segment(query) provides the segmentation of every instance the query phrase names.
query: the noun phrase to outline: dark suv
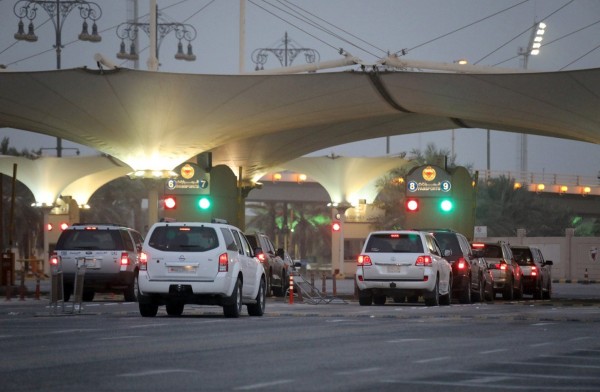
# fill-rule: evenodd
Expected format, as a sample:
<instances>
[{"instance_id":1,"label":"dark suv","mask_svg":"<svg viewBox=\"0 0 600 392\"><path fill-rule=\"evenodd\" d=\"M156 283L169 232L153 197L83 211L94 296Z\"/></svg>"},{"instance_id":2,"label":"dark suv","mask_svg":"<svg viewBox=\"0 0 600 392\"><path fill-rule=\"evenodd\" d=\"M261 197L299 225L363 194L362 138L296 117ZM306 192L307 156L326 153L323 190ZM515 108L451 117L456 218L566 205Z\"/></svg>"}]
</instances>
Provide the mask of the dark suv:
<instances>
[{"instance_id":1,"label":"dark suv","mask_svg":"<svg viewBox=\"0 0 600 392\"><path fill-rule=\"evenodd\" d=\"M140 233L130 228L111 224L73 224L61 233L54 251L50 257L50 264L59 266L63 273L64 300L68 301L74 288L74 282L78 265L85 265L85 271L82 297L83 301L92 301L96 291L123 292L125 301L131 302L137 300L137 287L135 287L135 276L138 271L139 255L142 249L143 239Z\"/></svg>"},{"instance_id":2,"label":"dark suv","mask_svg":"<svg viewBox=\"0 0 600 392\"><path fill-rule=\"evenodd\" d=\"M493 283L491 277L484 259L476 256L472 250L467 238L463 235L450 229L432 229L434 230L426 230L431 233L437 241L446 260L451 264L453 280L452 289L454 297L459 299L460 303L468 304L474 301L482 301L485 299L493 300Z\"/></svg>"},{"instance_id":3,"label":"dark suv","mask_svg":"<svg viewBox=\"0 0 600 392\"><path fill-rule=\"evenodd\" d=\"M523 273L519 265L516 261L509 245L501 240L494 242L474 242L472 245L473 249L480 253L485 260L494 278L494 288L502 293L503 299L508 300L518 299L522 298L523 290Z\"/></svg>"},{"instance_id":4,"label":"dark suv","mask_svg":"<svg viewBox=\"0 0 600 392\"><path fill-rule=\"evenodd\" d=\"M540 249L528 246L512 246L510 247L517 262L520 266L523 273L523 286L524 294L532 295L534 299L549 299L551 296L551 267L554 263L549 260L545 260Z\"/></svg>"},{"instance_id":5,"label":"dark suv","mask_svg":"<svg viewBox=\"0 0 600 392\"><path fill-rule=\"evenodd\" d=\"M274 296L283 297L289 284L288 280L290 271L293 267L289 258L285 254L284 249L275 249L269 237L261 233L244 233L256 255L263 265L267 278L266 291L268 295L272 291Z\"/></svg>"}]
</instances>

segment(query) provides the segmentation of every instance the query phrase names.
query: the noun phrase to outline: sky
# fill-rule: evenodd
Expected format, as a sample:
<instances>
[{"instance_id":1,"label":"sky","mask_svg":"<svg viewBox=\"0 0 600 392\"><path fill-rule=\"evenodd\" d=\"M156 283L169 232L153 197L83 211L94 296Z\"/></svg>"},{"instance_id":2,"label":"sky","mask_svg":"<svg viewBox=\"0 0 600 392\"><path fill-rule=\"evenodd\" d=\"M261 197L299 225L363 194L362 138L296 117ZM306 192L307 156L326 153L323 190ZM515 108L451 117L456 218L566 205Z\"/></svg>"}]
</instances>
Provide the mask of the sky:
<instances>
[{"instance_id":1,"label":"sky","mask_svg":"<svg viewBox=\"0 0 600 392\"><path fill-rule=\"evenodd\" d=\"M527 46L534 23L544 21L547 26L540 55L529 57L528 70L557 71L600 67L600 1L596 0L246 0L245 47L244 54L245 72L253 72L252 52L264 48L273 49L281 47L286 32L296 47L317 50L321 61L340 59L340 48L372 64L389 53L405 52L405 59L451 63L463 58L473 64L514 68L523 68L523 56L519 56L519 49ZM159 49L160 72L204 74L238 74L240 65L240 0L157 0L163 23L176 22L192 25L198 34L191 44L197 61L176 61L177 40L174 33L166 35ZM133 0L96 0L103 12L97 23L102 40L98 43L78 41L82 20L76 8L63 20L61 61L62 69L85 66L96 68L94 53L101 53L119 66L133 68L134 64L116 57L121 42L116 27L133 16ZM34 21L38 41L34 43L14 40L19 19L14 12L16 0L0 0L0 63L17 72L56 69L55 30L46 12L40 9ZM600 170L600 145L528 135L528 170L534 173L550 173L596 177ZM487 167L487 131L479 129L458 129L390 137L389 154L396 154L426 147L429 143L454 152L458 163L484 171ZM519 171L520 135L491 130L490 170L498 172ZM379 138L325 149L308 155L386 156L387 139ZM56 139L20 130L0 129L0 137L9 136L12 147L33 149L44 148L44 155L55 155ZM143 32L139 34L140 69L146 69L148 38ZM65 141L63 156L74 154L77 148L83 154L95 154L93 150ZM138 0L138 13L146 23L150 0ZM263 68L269 69L281 66L275 56L270 53ZM292 65L305 64L304 55L299 55ZM25 31L29 22L25 19Z\"/></svg>"}]
</instances>

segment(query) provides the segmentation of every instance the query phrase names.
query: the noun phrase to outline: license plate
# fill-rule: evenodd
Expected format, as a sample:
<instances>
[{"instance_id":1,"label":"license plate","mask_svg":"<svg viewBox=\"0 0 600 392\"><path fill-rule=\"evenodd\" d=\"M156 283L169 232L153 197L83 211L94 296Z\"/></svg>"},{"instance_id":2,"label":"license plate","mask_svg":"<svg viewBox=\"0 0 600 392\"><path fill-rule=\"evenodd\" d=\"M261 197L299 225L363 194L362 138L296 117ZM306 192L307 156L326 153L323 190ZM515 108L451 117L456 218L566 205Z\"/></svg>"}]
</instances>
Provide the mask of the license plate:
<instances>
[{"instance_id":1,"label":"license plate","mask_svg":"<svg viewBox=\"0 0 600 392\"><path fill-rule=\"evenodd\" d=\"M170 266L172 267L168 267L168 272L171 273L188 273L192 274L196 272L196 267L194 266Z\"/></svg>"},{"instance_id":2,"label":"license plate","mask_svg":"<svg viewBox=\"0 0 600 392\"><path fill-rule=\"evenodd\" d=\"M401 273L402 271L402 266L395 265L392 265L388 266L388 272L393 273Z\"/></svg>"}]
</instances>

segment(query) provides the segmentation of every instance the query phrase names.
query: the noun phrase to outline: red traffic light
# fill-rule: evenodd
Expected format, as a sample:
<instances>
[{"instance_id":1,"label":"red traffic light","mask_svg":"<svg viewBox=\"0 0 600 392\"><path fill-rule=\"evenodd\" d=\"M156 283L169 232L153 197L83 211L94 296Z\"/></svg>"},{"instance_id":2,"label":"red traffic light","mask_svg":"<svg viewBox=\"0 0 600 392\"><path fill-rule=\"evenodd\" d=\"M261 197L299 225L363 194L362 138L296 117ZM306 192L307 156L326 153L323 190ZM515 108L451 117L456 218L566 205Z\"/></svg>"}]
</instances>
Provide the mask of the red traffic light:
<instances>
[{"instance_id":1,"label":"red traffic light","mask_svg":"<svg viewBox=\"0 0 600 392\"><path fill-rule=\"evenodd\" d=\"M332 223L332 231L337 232L341 230L341 226L340 222L336 222L338 221Z\"/></svg>"},{"instance_id":2,"label":"red traffic light","mask_svg":"<svg viewBox=\"0 0 600 392\"><path fill-rule=\"evenodd\" d=\"M415 212L419 210L419 201L416 199L407 199L405 203L406 210L410 212Z\"/></svg>"},{"instance_id":3,"label":"red traffic light","mask_svg":"<svg viewBox=\"0 0 600 392\"><path fill-rule=\"evenodd\" d=\"M168 196L164 198L163 203L165 209L175 209L177 205L177 202L175 197L171 196Z\"/></svg>"}]
</instances>

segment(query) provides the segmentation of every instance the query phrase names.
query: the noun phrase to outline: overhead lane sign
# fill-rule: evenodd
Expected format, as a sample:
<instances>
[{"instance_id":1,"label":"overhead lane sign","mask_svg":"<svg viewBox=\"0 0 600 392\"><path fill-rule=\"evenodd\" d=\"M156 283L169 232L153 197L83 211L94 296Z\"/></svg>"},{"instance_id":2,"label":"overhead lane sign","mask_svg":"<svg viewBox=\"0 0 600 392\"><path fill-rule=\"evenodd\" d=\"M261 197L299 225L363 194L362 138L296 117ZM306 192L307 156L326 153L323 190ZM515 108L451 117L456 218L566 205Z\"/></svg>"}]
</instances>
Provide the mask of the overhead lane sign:
<instances>
[{"instance_id":1,"label":"overhead lane sign","mask_svg":"<svg viewBox=\"0 0 600 392\"><path fill-rule=\"evenodd\" d=\"M422 196L437 197L446 195L452 190L452 183L450 174L439 166L429 165L418 168L407 175L407 196Z\"/></svg>"},{"instance_id":2,"label":"overhead lane sign","mask_svg":"<svg viewBox=\"0 0 600 392\"><path fill-rule=\"evenodd\" d=\"M197 165L192 163L187 162L177 167L174 171L179 175L177 177L166 180L165 187L168 192L178 194L185 194L206 195L210 194L210 175Z\"/></svg>"}]
</instances>

